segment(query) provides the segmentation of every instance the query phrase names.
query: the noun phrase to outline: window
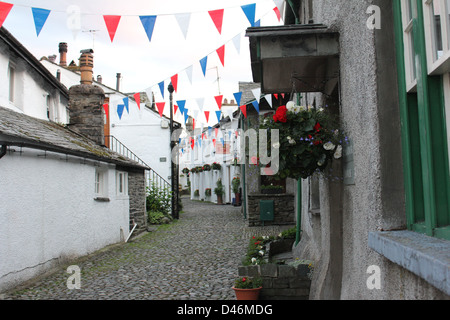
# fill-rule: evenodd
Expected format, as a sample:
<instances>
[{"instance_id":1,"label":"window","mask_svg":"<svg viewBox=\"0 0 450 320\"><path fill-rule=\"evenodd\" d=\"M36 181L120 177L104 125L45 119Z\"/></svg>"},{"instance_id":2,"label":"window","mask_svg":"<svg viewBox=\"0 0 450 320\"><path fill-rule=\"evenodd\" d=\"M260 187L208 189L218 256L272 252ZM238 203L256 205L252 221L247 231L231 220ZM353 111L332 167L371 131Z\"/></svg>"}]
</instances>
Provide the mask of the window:
<instances>
[{"instance_id":1,"label":"window","mask_svg":"<svg viewBox=\"0 0 450 320\"><path fill-rule=\"evenodd\" d=\"M8 70L9 86L9 100L10 102L14 102L15 101L14 97L15 91L15 75L16 71L15 64L11 62L10 62Z\"/></svg>"},{"instance_id":2,"label":"window","mask_svg":"<svg viewBox=\"0 0 450 320\"><path fill-rule=\"evenodd\" d=\"M117 172L116 177L116 190L117 195L127 196L128 194L128 174L125 172Z\"/></svg>"},{"instance_id":3,"label":"window","mask_svg":"<svg viewBox=\"0 0 450 320\"><path fill-rule=\"evenodd\" d=\"M107 187L108 186L107 181L107 171L100 168L95 169L95 182L94 186L95 200L106 200L108 196Z\"/></svg>"},{"instance_id":4,"label":"window","mask_svg":"<svg viewBox=\"0 0 450 320\"><path fill-rule=\"evenodd\" d=\"M427 58L428 62L428 74L444 74L450 71L448 64L450 60L450 0L423 0L425 33Z\"/></svg>"},{"instance_id":5,"label":"window","mask_svg":"<svg viewBox=\"0 0 450 320\"><path fill-rule=\"evenodd\" d=\"M402 0L402 12L405 12L407 14L402 15L403 19L403 30L404 34L403 36L405 51L404 50L405 60L405 73L407 84L407 91L414 91L416 85L417 71L415 61L416 51L415 53L414 32L414 27L413 29L414 20L417 16L417 11L416 4L415 0Z\"/></svg>"}]
</instances>

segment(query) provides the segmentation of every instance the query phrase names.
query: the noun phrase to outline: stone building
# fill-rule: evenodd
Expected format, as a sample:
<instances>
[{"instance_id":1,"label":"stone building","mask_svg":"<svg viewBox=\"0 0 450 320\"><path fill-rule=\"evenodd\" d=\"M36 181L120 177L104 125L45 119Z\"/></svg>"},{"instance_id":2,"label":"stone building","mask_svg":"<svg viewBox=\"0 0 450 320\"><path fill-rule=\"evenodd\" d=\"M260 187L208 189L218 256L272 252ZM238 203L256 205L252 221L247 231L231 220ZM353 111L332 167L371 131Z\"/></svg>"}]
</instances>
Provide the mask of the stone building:
<instances>
[{"instance_id":1,"label":"stone building","mask_svg":"<svg viewBox=\"0 0 450 320\"><path fill-rule=\"evenodd\" d=\"M344 157L329 168L338 179L332 180L316 176L303 180L286 182L296 195L297 228L302 240L292 248L295 258L314 260L314 272L309 299L448 299L450 294L449 196L450 192L448 127L450 110L449 62L450 58L450 1L393 0L360 1L299 0L285 2L285 26L250 28L246 31L250 41L254 82L260 82L263 94L284 93L304 105L328 106L329 110L337 114L350 142L344 149Z\"/></svg>"}]
</instances>

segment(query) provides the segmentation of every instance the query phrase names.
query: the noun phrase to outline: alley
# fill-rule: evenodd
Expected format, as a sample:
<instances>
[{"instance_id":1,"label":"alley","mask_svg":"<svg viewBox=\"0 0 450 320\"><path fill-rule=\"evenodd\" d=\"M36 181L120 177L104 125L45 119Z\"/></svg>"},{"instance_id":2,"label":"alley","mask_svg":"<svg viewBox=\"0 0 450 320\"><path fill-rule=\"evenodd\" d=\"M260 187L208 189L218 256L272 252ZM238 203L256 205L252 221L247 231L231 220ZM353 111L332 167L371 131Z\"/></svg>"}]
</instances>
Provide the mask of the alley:
<instances>
[{"instance_id":1,"label":"alley","mask_svg":"<svg viewBox=\"0 0 450 320\"><path fill-rule=\"evenodd\" d=\"M66 266L26 288L4 296L4 299L70 300L75 299L84 300L105 299L136 300L142 299L161 300L179 299L188 300L234 300L235 296L231 287L237 274L237 268L244 254L250 237L255 234L276 234L280 231L277 227L255 228L248 228L241 212L241 208L228 205L217 205L183 198L183 210L178 221L136 238L128 243L114 246L73 262L81 269L81 289L67 289L67 279L72 275L67 273Z\"/></svg>"}]
</instances>

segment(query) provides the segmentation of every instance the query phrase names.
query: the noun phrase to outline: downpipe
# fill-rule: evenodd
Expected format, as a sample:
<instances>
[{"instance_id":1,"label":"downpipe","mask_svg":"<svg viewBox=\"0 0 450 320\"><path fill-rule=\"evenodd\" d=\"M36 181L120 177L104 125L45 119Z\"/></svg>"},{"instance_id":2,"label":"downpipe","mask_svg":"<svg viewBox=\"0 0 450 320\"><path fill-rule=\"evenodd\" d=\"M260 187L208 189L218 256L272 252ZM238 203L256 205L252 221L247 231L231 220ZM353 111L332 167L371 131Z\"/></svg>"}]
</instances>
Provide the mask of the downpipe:
<instances>
[{"instance_id":1,"label":"downpipe","mask_svg":"<svg viewBox=\"0 0 450 320\"><path fill-rule=\"evenodd\" d=\"M127 243L131 236L137 226L137 223L134 222L134 219L133 221L134 225L126 240L125 239L125 243Z\"/></svg>"}]
</instances>

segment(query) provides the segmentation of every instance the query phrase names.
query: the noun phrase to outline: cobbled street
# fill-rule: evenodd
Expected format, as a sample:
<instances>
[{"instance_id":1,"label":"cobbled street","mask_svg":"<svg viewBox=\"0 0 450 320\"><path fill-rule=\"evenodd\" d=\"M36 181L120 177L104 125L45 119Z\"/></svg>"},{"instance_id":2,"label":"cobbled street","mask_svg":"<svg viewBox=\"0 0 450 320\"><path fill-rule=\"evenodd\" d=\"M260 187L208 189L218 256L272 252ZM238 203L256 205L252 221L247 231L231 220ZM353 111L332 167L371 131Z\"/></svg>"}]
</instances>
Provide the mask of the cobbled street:
<instances>
[{"instance_id":1,"label":"cobbled street","mask_svg":"<svg viewBox=\"0 0 450 320\"><path fill-rule=\"evenodd\" d=\"M11 300L33 299L42 300L142 300L235 300L232 284L237 275L239 265L245 253L250 238L254 235L276 235L281 231L280 227L248 228L239 207L195 201L183 198L183 210L178 221L160 227L155 231L138 236L126 243L110 247L73 262L81 269L81 289L67 289L67 279L72 275L66 272L67 265L56 272L35 282L28 287L3 295L2 299Z\"/></svg>"}]
</instances>

